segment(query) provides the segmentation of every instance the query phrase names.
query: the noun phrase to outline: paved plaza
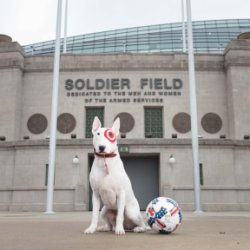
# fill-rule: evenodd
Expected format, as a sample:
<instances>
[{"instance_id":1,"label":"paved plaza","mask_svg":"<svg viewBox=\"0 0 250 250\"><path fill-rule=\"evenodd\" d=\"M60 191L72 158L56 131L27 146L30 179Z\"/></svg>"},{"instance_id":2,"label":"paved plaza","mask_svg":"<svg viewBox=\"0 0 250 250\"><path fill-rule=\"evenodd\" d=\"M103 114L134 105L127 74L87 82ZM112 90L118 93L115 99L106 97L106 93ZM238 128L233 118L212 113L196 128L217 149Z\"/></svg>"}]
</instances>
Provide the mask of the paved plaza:
<instances>
[{"instance_id":1,"label":"paved plaza","mask_svg":"<svg viewBox=\"0 0 250 250\"><path fill-rule=\"evenodd\" d=\"M140 234L129 232L124 236L117 236L112 233L97 233L93 235L87 235L83 234L84 230L89 224L91 216L91 212L56 213L53 215L48 215L41 213L1 213L0 214L0 250L78 250L104 249L115 250L164 249L204 250L208 249L215 250L219 249L228 250L234 250L239 249L250 250L250 213L245 212L215 213L208 213L196 214L188 212L184 214L182 225L173 234L167 235L163 235L150 231Z\"/></svg>"}]
</instances>

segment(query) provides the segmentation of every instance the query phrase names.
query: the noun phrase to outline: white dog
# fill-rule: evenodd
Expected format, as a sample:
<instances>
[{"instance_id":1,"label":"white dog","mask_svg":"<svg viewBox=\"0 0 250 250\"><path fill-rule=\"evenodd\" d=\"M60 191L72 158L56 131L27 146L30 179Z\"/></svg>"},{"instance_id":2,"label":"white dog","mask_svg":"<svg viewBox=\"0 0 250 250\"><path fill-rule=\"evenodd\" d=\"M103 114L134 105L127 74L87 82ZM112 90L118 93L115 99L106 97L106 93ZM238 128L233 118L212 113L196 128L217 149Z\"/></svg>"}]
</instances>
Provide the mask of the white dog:
<instances>
[{"instance_id":1,"label":"white dog","mask_svg":"<svg viewBox=\"0 0 250 250\"><path fill-rule=\"evenodd\" d=\"M102 128L100 120L96 117L95 117L92 128L95 157L90 174L90 182L93 193L92 199L93 205L92 220L90 226L85 231L86 234L91 234L97 231L109 231L114 230L117 235L125 234L125 230L132 230L135 232L144 232L147 228L144 223L141 215L138 202L134 195L130 181L126 173L117 148L117 137L119 134L120 124L120 120L118 117L111 128ZM101 215L106 223L105 226L97 227L101 200L104 205L101 211Z\"/></svg>"}]
</instances>

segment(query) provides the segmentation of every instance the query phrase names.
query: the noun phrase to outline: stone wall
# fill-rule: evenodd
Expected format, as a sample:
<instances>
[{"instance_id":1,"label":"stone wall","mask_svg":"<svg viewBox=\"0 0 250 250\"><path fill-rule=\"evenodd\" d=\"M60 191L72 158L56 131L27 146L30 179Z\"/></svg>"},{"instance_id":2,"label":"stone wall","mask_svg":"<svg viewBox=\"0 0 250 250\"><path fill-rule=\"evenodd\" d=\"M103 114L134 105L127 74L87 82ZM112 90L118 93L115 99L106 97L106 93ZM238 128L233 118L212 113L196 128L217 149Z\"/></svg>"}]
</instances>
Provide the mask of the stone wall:
<instances>
[{"instance_id":1,"label":"stone wall","mask_svg":"<svg viewBox=\"0 0 250 250\"><path fill-rule=\"evenodd\" d=\"M232 211L239 210L250 211L250 187L249 183L250 173L249 169L250 153L250 142L225 139L216 140L208 139L200 139L200 161L203 167L203 185L201 185L201 195L202 207L204 211ZM1 173L0 178L0 210L7 211L44 211L46 200L46 165L48 161L48 140L38 140L36 141L19 141L15 143L3 142L0 145ZM184 210L193 210L194 206L193 175L193 169L191 153L191 141L187 139L150 139L146 140L120 139L118 144L129 146L129 154L133 156L155 154L159 155L159 195L172 197L178 201ZM56 211L89 210L89 183L88 179L89 169L89 155L93 155L91 140L73 139L71 140L58 140L57 146L55 184L55 193L54 206ZM167 160L172 153L176 159L176 163L172 167ZM75 166L71 161L76 154L80 160L79 165Z\"/></svg>"}]
</instances>

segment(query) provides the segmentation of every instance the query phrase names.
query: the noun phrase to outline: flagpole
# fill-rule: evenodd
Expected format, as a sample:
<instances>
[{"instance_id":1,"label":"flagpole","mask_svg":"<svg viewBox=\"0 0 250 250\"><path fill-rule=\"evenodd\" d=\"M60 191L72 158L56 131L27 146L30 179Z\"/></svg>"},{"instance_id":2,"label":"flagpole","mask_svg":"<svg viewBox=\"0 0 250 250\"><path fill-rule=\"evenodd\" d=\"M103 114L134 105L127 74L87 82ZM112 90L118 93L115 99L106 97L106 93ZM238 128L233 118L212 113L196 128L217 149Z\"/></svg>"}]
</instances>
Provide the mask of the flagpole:
<instances>
[{"instance_id":1,"label":"flagpole","mask_svg":"<svg viewBox=\"0 0 250 250\"><path fill-rule=\"evenodd\" d=\"M186 53L186 30L185 17L184 4L184 0L181 0L181 5L182 21L182 34L183 48L183 52Z\"/></svg>"},{"instance_id":2,"label":"flagpole","mask_svg":"<svg viewBox=\"0 0 250 250\"><path fill-rule=\"evenodd\" d=\"M46 214L52 214L54 213L53 208L53 201L54 185L55 163L56 140L57 118L58 99L59 79L60 56L60 38L61 28L62 4L62 0L58 0L57 15L56 35L55 50L54 58L53 77L53 88L52 95L51 118L50 132L49 155L49 167L48 176L47 195Z\"/></svg>"},{"instance_id":3,"label":"flagpole","mask_svg":"<svg viewBox=\"0 0 250 250\"><path fill-rule=\"evenodd\" d=\"M67 19L68 15L68 0L65 0L65 13L64 28L64 40L63 53L66 53L67 51L67 21L68 17Z\"/></svg>"},{"instance_id":4,"label":"flagpole","mask_svg":"<svg viewBox=\"0 0 250 250\"><path fill-rule=\"evenodd\" d=\"M195 71L194 62L193 41L191 13L191 4L190 0L186 0L187 16L188 43L188 56L189 78L189 83L190 99L191 121L192 144L193 163L194 179L194 185L195 207L195 212L197 213L202 212L201 208L200 189L200 183L199 160L199 149L198 138L197 115L197 109L196 92Z\"/></svg>"}]
</instances>

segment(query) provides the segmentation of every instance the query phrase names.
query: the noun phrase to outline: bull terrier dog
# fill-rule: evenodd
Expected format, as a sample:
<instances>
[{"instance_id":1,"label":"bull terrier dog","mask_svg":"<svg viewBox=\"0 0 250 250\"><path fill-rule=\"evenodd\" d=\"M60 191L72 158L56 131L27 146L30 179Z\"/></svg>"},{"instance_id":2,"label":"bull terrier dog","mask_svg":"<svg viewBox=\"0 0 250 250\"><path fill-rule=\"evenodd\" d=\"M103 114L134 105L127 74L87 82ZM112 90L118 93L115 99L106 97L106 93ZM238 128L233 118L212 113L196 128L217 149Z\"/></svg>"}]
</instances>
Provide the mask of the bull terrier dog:
<instances>
[{"instance_id":1,"label":"bull terrier dog","mask_svg":"<svg viewBox=\"0 0 250 250\"><path fill-rule=\"evenodd\" d=\"M86 234L92 234L98 231L110 231L114 230L116 235L124 235L126 230L132 230L135 232L143 232L147 230L140 212L140 208L137 200L135 197L129 177L125 171L124 166L119 154L117 144L117 138L119 134L120 124L120 120L118 117L114 122L112 128L102 128L100 120L95 116L92 127L94 152L95 157L89 177L91 186L93 193L92 199L93 207L91 224L85 231ZM106 224L98 227L99 212L101 200L104 206L101 211L101 216Z\"/></svg>"}]
</instances>

